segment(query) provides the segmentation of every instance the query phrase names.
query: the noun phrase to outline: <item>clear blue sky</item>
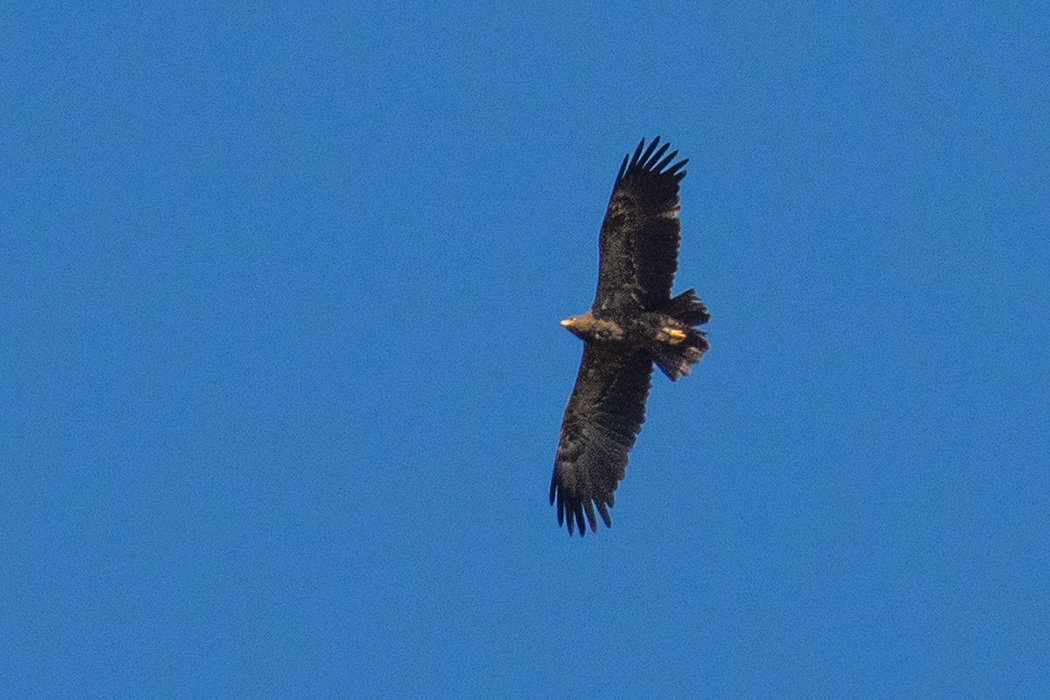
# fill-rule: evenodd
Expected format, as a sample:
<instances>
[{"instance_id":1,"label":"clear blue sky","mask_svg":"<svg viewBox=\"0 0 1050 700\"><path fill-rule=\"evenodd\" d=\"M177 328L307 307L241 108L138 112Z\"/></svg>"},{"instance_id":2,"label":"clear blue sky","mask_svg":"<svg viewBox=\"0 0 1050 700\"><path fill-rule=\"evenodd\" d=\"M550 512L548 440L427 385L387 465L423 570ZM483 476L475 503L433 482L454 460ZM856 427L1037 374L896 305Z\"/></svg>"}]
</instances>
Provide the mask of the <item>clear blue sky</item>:
<instances>
[{"instance_id":1,"label":"clear blue sky","mask_svg":"<svg viewBox=\"0 0 1050 700\"><path fill-rule=\"evenodd\" d=\"M1050 687L1050 17L1045 2L878 3L838 4L463 3L34 3L4 12L0 37L0 697L72 697L1030 697ZM623 153L658 133L691 160L682 190L683 242L676 291L694 285L712 310L711 350L692 376L674 385L656 374L647 417L606 531L570 540L546 499L560 422L583 345L556 322L589 306L596 281L598 228Z\"/></svg>"}]
</instances>

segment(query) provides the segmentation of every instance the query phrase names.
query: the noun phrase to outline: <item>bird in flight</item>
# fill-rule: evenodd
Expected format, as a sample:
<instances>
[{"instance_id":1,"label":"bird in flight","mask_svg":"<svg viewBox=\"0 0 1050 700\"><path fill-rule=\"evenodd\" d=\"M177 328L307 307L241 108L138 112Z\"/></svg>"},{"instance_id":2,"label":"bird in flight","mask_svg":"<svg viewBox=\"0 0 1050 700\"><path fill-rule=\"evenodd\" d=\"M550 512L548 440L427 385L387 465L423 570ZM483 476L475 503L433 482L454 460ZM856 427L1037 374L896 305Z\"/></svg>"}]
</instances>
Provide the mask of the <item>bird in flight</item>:
<instances>
[{"instance_id":1,"label":"bird in flight","mask_svg":"<svg viewBox=\"0 0 1050 700\"><path fill-rule=\"evenodd\" d=\"M583 537L588 523L593 533L597 531L595 508L607 527L611 527L610 512L618 482L624 478L629 453L645 419L645 408L654 362L673 382L688 373L710 347L704 332L695 328L708 322L711 316L692 288L671 298L680 240L679 189L687 159L672 164L679 151L664 155L670 146L657 137L646 147L644 138L633 154L626 155L619 170L600 232L598 286L592 307L586 313L561 321L561 325L584 341L584 350L575 385L565 410L550 488L550 502L556 506L559 525L565 523L571 536L575 526Z\"/></svg>"}]
</instances>

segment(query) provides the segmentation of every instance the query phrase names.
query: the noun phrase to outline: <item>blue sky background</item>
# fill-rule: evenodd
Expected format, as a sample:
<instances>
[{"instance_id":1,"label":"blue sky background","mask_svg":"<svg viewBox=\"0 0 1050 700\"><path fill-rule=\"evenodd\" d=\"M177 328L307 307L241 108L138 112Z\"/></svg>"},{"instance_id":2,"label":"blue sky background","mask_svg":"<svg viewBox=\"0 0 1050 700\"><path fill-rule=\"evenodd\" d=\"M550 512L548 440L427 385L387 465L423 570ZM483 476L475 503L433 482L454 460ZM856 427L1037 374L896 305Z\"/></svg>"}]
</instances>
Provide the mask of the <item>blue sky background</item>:
<instances>
[{"instance_id":1,"label":"blue sky background","mask_svg":"<svg viewBox=\"0 0 1050 700\"><path fill-rule=\"evenodd\" d=\"M1043 2L880 3L669 3L24 3L0 19L0 685L2 697L1032 697L1050 686L1050 11ZM658 133L691 160L682 190L683 243L676 290L694 286L712 309L711 350L691 377L674 385L658 374L610 529L570 540L546 498L560 422L582 347L557 321L590 305L596 278L598 228L623 153Z\"/></svg>"}]
</instances>

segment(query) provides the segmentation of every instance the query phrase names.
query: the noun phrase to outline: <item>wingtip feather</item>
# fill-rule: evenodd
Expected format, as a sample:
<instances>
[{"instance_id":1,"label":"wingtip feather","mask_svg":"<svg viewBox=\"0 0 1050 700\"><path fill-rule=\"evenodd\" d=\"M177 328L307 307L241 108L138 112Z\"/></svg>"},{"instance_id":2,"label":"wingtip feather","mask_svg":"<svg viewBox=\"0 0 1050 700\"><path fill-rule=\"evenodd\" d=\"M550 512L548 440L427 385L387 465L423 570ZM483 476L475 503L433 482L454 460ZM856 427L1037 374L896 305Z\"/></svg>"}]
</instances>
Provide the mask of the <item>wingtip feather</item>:
<instances>
[{"instance_id":1,"label":"wingtip feather","mask_svg":"<svg viewBox=\"0 0 1050 700\"><path fill-rule=\"evenodd\" d=\"M641 155L643 149L645 145L645 140L646 139L642 138L639 143L631 159L631 163L632 165L637 163Z\"/></svg>"},{"instance_id":2,"label":"wingtip feather","mask_svg":"<svg viewBox=\"0 0 1050 700\"><path fill-rule=\"evenodd\" d=\"M653 165L662 158L664 154L670 146L669 142L662 145L662 147L655 152L646 162L646 167L651 170L658 172L662 169L663 165Z\"/></svg>"},{"instance_id":3,"label":"wingtip feather","mask_svg":"<svg viewBox=\"0 0 1050 700\"><path fill-rule=\"evenodd\" d=\"M656 137L650 144L646 150L641 158L640 162L643 166L650 161L650 159L657 146L659 143L659 137Z\"/></svg>"}]
</instances>

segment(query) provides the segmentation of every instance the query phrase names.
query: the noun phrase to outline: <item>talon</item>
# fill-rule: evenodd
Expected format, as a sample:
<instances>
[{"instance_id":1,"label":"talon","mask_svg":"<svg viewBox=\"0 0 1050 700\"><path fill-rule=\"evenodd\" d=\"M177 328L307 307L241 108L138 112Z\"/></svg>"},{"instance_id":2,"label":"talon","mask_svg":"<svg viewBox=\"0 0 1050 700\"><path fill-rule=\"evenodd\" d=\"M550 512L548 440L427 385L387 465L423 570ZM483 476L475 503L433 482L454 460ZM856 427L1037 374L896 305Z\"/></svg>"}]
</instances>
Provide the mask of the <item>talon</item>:
<instances>
[{"instance_id":1,"label":"talon","mask_svg":"<svg viewBox=\"0 0 1050 700\"><path fill-rule=\"evenodd\" d=\"M670 338L669 343L672 344L677 344L683 341L687 337L685 333L679 330L671 328L662 328L663 332Z\"/></svg>"}]
</instances>

